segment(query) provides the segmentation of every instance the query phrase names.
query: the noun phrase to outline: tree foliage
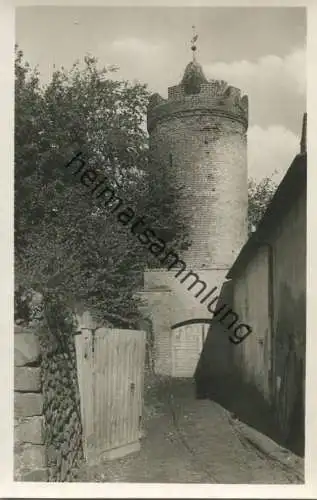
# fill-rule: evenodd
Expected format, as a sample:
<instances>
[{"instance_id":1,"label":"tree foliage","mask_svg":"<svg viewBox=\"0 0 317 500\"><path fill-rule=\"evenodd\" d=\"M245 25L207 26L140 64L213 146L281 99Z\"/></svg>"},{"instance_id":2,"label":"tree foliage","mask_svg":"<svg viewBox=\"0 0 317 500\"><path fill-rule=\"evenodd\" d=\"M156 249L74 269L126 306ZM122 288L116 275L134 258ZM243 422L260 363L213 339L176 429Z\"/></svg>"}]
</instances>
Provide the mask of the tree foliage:
<instances>
[{"instance_id":1,"label":"tree foliage","mask_svg":"<svg viewBox=\"0 0 317 500\"><path fill-rule=\"evenodd\" d=\"M154 228L156 214L151 212L154 196L147 171L148 151L147 138L144 128L145 111L149 96L145 85L114 80L114 68L99 68L97 59L89 56L85 57L83 66L77 61L69 71L63 68L55 70L49 83L41 85L38 71L25 63L22 51L17 48L15 66L15 260L16 286L34 288L43 292L53 290L65 300L83 302L99 311L101 317L110 319L117 326L133 323L137 315L136 303L132 296L142 285L142 273L148 260L148 251L127 228L119 224L114 216L101 209L78 181L63 168L77 152L81 151L87 164L109 179L127 205L151 214ZM158 210L168 215L165 221L177 242L181 224L176 224L172 215L172 196L167 196L165 205Z\"/></svg>"},{"instance_id":2,"label":"tree foliage","mask_svg":"<svg viewBox=\"0 0 317 500\"><path fill-rule=\"evenodd\" d=\"M256 182L255 180L251 178L248 183L248 227L249 233L255 230L264 214L268 205L273 197L275 192L277 188L277 184L273 181L271 177L264 177L260 182Z\"/></svg>"}]
</instances>

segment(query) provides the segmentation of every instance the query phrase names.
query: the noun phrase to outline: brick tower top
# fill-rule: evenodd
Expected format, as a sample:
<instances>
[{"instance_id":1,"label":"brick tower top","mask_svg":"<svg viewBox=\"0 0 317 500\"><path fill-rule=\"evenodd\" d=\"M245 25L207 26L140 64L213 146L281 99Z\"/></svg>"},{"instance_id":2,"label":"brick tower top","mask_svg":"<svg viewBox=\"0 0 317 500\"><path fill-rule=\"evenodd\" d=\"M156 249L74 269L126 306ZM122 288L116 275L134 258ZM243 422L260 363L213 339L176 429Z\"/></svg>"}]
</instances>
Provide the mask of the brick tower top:
<instances>
[{"instance_id":1,"label":"brick tower top","mask_svg":"<svg viewBox=\"0 0 317 500\"><path fill-rule=\"evenodd\" d=\"M211 112L216 116L225 116L231 119L239 121L247 128L248 124L248 98L246 95L242 96L240 89L234 87L229 85L223 80L212 80L208 81L200 64L195 59L186 66L183 77L180 84L168 88L168 98L164 99L157 93L152 95L149 102L148 109L147 123L149 133L154 128L157 122L165 119L171 116L176 116L187 112L191 113L196 111L201 112Z\"/></svg>"},{"instance_id":2,"label":"brick tower top","mask_svg":"<svg viewBox=\"0 0 317 500\"><path fill-rule=\"evenodd\" d=\"M179 213L185 214L191 243L186 253L186 261L196 269L229 269L247 236L247 138L248 116L248 96L242 96L239 89L228 85L225 81L207 80L202 68L196 60L193 44L193 59L186 67L180 84L168 88L168 99L163 99L158 93L151 96L148 107L147 123L149 134L150 156L152 160L149 165L155 178L157 168L171 170L174 185L180 188L177 199Z\"/></svg>"}]
</instances>

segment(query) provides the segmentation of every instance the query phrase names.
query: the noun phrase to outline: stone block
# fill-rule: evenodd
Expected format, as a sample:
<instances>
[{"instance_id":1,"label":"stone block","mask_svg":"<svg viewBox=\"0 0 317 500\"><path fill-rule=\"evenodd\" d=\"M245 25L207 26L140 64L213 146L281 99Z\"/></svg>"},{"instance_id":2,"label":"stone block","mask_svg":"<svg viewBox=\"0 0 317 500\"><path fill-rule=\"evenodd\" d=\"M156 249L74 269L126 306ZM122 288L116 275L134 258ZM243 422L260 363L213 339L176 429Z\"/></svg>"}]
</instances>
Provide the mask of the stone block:
<instances>
[{"instance_id":1,"label":"stone block","mask_svg":"<svg viewBox=\"0 0 317 500\"><path fill-rule=\"evenodd\" d=\"M15 367L14 374L14 387L15 391L28 392L40 392L41 388L40 367Z\"/></svg>"},{"instance_id":2,"label":"stone block","mask_svg":"<svg viewBox=\"0 0 317 500\"><path fill-rule=\"evenodd\" d=\"M40 347L39 340L36 334L32 333L22 333L14 336L14 360L15 366L24 366L38 361L40 356Z\"/></svg>"},{"instance_id":3,"label":"stone block","mask_svg":"<svg viewBox=\"0 0 317 500\"><path fill-rule=\"evenodd\" d=\"M21 478L22 481L26 481L43 482L47 482L48 480L48 473L47 469L42 468L44 469L38 469L31 471L22 473Z\"/></svg>"},{"instance_id":4,"label":"stone block","mask_svg":"<svg viewBox=\"0 0 317 500\"><path fill-rule=\"evenodd\" d=\"M24 333L28 334L36 332L35 331L34 326L33 326L29 324L15 324L14 329L14 333L17 334Z\"/></svg>"},{"instance_id":5,"label":"stone block","mask_svg":"<svg viewBox=\"0 0 317 500\"><path fill-rule=\"evenodd\" d=\"M22 448L19 455L15 457L16 461L15 462L15 467L19 467L23 472L23 469L30 471L36 469L41 469L46 467L46 461L45 446L41 445L25 444Z\"/></svg>"},{"instance_id":6,"label":"stone block","mask_svg":"<svg viewBox=\"0 0 317 500\"><path fill-rule=\"evenodd\" d=\"M43 417L39 416L30 417L19 420L21 421L15 425L15 432L14 436L16 442L21 442L35 444L44 444L43 435Z\"/></svg>"},{"instance_id":7,"label":"stone block","mask_svg":"<svg viewBox=\"0 0 317 500\"><path fill-rule=\"evenodd\" d=\"M21 393L15 392L14 397L14 412L15 418L20 417L28 417L41 415L43 410L43 398L42 394L28 393Z\"/></svg>"},{"instance_id":8,"label":"stone block","mask_svg":"<svg viewBox=\"0 0 317 500\"><path fill-rule=\"evenodd\" d=\"M18 334L23 333L23 332L25 329L26 328L22 325L15 324L14 327L14 334Z\"/></svg>"}]
</instances>

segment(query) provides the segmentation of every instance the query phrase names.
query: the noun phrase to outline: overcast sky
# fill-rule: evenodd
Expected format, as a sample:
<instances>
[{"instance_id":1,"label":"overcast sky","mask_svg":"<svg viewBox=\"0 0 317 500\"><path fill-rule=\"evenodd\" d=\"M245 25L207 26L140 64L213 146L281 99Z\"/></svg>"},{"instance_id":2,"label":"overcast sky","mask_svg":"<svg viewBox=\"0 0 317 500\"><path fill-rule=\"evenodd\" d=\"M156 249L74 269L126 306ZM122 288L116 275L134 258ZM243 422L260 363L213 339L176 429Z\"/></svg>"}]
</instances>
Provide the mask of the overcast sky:
<instances>
[{"instance_id":1,"label":"overcast sky","mask_svg":"<svg viewBox=\"0 0 317 500\"><path fill-rule=\"evenodd\" d=\"M167 87L179 83L185 66L191 60L190 41L193 23L199 35L197 58L203 66L207 77L223 79L249 95L248 163L249 175L259 179L278 170L275 180L279 181L289 166L294 156L299 150L302 116L306 108L305 50L306 46L306 11L300 8L193 8L151 7L147 8L107 7L27 7L16 9L16 39L30 65L38 65L44 81L49 80L53 65L70 67L76 59L82 60L85 54L89 53L97 57L102 65L116 64L120 68L115 76L147 83L151 90L167 95Z\"/></svg>"}]
</instances>

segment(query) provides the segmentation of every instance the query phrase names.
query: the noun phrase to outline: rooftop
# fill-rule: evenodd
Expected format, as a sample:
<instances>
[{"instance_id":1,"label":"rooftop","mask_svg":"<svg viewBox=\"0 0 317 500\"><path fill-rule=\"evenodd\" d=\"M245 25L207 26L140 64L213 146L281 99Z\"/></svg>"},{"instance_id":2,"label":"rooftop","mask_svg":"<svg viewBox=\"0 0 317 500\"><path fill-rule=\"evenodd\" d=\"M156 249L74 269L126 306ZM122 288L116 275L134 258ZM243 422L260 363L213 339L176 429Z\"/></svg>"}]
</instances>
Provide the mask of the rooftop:
<instances>
[{"instance_id":1,"label":"rooftop","mask_svg":"<svg viewBox=\"0 0 317 500\"><path fill-rule=\"evenodd\" d=\"M184 87L185 93L192 94L199 93L201 84L208 83L208 81L204 74L202 66L195 60L193 60L186 66L183 77L181 83Z\"/></svg>"}]
</instances>

